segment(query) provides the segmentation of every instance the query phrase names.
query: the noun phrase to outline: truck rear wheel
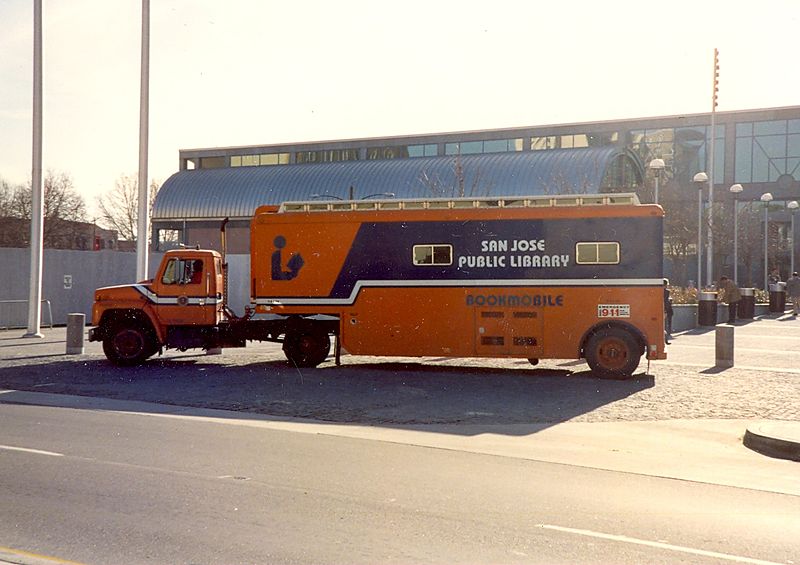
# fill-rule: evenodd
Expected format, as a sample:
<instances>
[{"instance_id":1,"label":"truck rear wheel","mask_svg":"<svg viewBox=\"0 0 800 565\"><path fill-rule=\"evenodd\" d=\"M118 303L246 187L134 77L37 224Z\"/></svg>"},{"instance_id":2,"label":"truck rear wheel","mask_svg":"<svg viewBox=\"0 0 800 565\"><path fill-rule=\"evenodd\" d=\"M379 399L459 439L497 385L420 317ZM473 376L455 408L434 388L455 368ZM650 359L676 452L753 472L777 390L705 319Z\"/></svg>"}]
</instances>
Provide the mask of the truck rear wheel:
<instances>
[{"instance_id":1,"label":"truck rear wheel","mask_svg":"<svg viewBox=\"0 0 800 565\"><path fill-rule=\"evenodd\" d=\"M327 357L330 351L331 344L330 339L327 333L319 331L307 333L288 333L285 338L283 344L283 349L288 361L297 367L315 367L324 361Z\"/></svg>"},{"instance_id":2,"label":"truck rear wheel","mask_svg":"<svg viewBox=\"0 0 800 565\"><path fill-rule=\"evenodd\" d=\"M140 365L157 351L156 341L151 331L138 324L121 324L111 328L103 342L103 349L106 356L113 364L124 366Z\"/></svg>"},{"instance_id":3,"label":"truck rear wheel","mask_svg":"<svg viewBox=\"0 0 800 565\"><path fill-rule=\"evenodd\" d=\"M588 339L584 353L586 360L594 374L601 378L623 379L631 377L633 373L638 366L642 352L637 339L629 331L619 328L606 328L598 331Z\"/></svg>"}]
</instances>

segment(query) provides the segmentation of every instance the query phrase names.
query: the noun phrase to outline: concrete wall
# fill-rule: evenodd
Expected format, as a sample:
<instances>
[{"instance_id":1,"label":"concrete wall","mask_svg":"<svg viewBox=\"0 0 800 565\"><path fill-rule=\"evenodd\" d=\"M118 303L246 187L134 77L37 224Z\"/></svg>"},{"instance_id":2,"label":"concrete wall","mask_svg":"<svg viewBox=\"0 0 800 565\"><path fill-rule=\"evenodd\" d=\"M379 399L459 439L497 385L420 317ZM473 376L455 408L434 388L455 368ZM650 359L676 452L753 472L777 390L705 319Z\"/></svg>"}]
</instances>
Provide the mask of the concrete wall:
<instances>
[{"instance_id":1,"label":"concrete wall","mask_svg":"<svg viewBox=\"0 0 800 565\"><path fill-rule=\"evenodd\" d=\"M681 305L673 305L673 333L693 329L698 327L697 319L698 306L694 304ZM727 321L728 317L728 309L726 304L718 304L717 313L717 323L723 323ZM755 304L755 316L762 316L768 314L768 304Z\"/></svg>"},{"instance_id":2,"label":"concrete wall","mask_svg":"<svg viewBox=\"0 0 800 565\"><path fill-rule=\"evenodd\" d=\"M81 251L46 249L43 256L42 283L42 299L50 302L54 325L65 325L69 313L84 313L90 323L94 289L98 287L134 283L136 276L136 254L110 251ZM0 248L0 327L27 327L30 268L30 249ZM230 304L236 313L241 315L249 301L249 255L228 255ZM150 277L157 271L163 254L150 254ZM50 323L43 307L43 323ZM21 303L12 301L26 301Z\"/></svg>"}]
</instances>

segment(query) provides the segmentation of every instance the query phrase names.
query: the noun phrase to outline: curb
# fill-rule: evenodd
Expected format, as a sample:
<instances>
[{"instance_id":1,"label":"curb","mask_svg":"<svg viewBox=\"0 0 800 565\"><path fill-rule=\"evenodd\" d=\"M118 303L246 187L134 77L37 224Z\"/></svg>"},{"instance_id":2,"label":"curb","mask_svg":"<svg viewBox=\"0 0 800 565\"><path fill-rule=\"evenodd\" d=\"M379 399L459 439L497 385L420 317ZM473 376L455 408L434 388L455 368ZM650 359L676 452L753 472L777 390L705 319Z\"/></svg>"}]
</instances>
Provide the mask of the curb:
<instances>
[{"instance_id":1,"label":"curb","mask_svg":"<svg viewBox=\"0 0 800 565\"><path fill-rule=\"evenodd\" d=\"M785 422L773 421L771 422L759 422L748 426L743 439L743 444L752 450L771 457L796 461L800 461L800 422Z\"/></svg>"}]
</instances>

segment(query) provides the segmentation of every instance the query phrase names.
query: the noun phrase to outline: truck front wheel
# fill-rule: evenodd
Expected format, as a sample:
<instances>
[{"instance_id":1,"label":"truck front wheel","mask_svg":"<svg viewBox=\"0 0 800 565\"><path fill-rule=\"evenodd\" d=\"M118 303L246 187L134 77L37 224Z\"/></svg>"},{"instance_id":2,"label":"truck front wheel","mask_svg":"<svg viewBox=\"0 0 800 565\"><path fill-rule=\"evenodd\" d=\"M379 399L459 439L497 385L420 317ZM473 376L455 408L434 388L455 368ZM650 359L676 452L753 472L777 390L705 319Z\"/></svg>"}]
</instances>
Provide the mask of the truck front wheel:
<instances>
[{"instance_id":1,"label":"truck front wheel","mask_svg":"<svg viewBox=\"0 0 800 565\"><path fill-rule=\"evenodd\" d=\"M286 334L283 344L283 350L289 362L297 367L315 367L324 361L327 357L330 351L331 344L330 339L327 333L319 331L308 333L298 333L294 332Z\"/></svg>"},{"instance_id":2,"label":"truck front wheel","mask_svg":"<svg viewBox=\"0 0 800 565\"><path fill-rule=\"evenodd\" d=\"M140 365L157 351L157 346L152 332L138 324L130 325L122 324L111 328L103 342L103 349L106 356L113 364L124 366Z\"/></svg>"}]
</instances>

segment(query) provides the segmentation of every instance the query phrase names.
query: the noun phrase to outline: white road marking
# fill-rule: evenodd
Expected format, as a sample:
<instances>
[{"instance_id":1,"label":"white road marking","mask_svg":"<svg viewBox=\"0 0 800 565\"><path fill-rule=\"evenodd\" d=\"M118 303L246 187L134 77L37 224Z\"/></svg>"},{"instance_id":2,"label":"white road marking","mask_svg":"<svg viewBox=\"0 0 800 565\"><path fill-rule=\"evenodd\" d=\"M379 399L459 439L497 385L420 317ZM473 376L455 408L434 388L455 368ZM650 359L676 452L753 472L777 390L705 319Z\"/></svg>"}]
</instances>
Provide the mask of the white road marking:
<instances>
[{"instance_id":1,"label":"white road marking","mask_svg":"<svg viewBox=\"0 0 800 565\"><path fill-rule=\"evenodd\" d=\"M685 553L706 557L756 565L785 565L781 563L716 552L675 545L661 542L646 540L624 536L592 531L545 524L540 524L536 527L557 531L591 537L645 546Z\"/></svg>"},{"instance_id":2,"label":"white road marking","mask_svg":"<svg viewBox=\"0 0 800 565\"><path fill-rule=\"evenodd\" d=\"M761 365L757 366L736 364L732 369L737 369L751 371L761 371L775 373L781 373L800 374L800 369L795 369L782 367ZM714 367L713 363L693 363L676 361L660 360L656 362L660 365L691 367L702 369L713 369Z\"/></svg>"},{"instance_id":3,"label":"white road marking","mask_svg":"<svg viewBox=\"0 0 800 565\"><path fill-rule=\"evenodd\" d=\"M65 560L53 557L11 548L0 545L0 563L35 563L43 565L83 565L77 562Z\"/></svg>"},{"instance_id":4,"label":"white road marking","mask_svg":"<svg viewBox=\"0 0 800 565\"><path fill-rule=\"evenodd\" d=\"M16 451L36 454L52 456L57 457L63 457L65 454L53 452L12 446L0 445L0 450Z\"/></svg>"},{"instance_id":5,"label":"white road marking","mask_svg":"<svg viewBox=\"0 0 800 565\"><path fill-rule=\"evenodd\" d=\"M776 351L775 349L757 348L737 347L735 351L747 352L751 352L775 354L779 354L798 355L800 352L788 350ZM698 349L711 350L715 349L715 344L713 343L697 345L693 344L688 344L674 343L669 346L671 347L693 349ZM799 337L792 337L792 341L796 341Z\"/></svg>"}]
</instances>

